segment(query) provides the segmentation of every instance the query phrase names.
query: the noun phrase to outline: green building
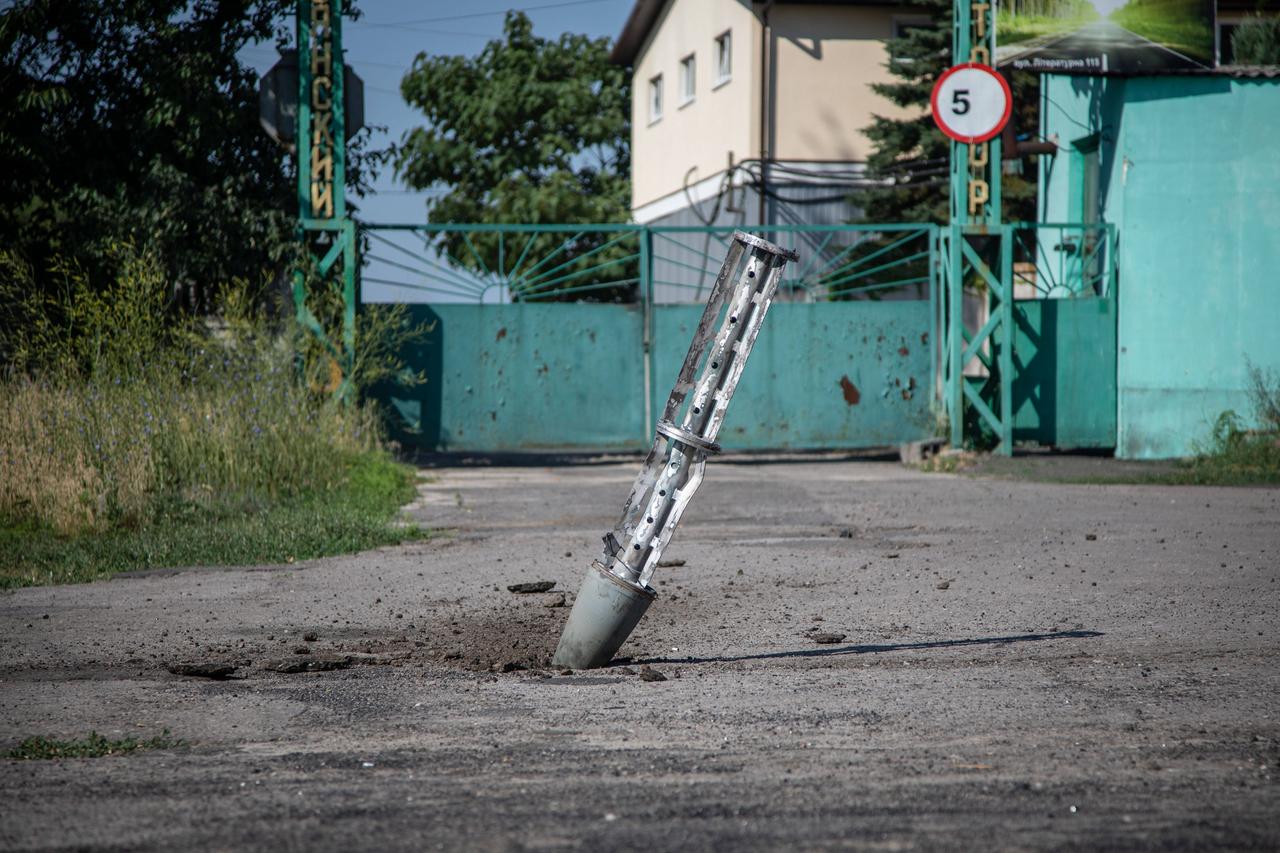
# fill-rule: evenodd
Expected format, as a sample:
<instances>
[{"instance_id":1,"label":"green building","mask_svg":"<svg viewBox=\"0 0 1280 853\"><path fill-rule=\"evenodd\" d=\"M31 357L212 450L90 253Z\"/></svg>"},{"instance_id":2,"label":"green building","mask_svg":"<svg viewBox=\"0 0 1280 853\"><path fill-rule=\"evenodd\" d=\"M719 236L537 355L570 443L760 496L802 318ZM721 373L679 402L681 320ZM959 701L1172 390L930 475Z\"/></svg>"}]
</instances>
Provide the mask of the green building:
<instances>
[{"instance_id":1,"label":"green building","mask_svg":"<svg viewBox=\"0 0 1280 853\"><path fill-rule=\"evenodd\" d=\"M1041 88L1041 136L1058 144L1057 156L1040 158L1039 220L1043 222L1108 222L1116 228L1118 273L1114 360L1115 447L1118 457L1157 458L1190 455L1225 409L1249 418L1248 365L1280 369L1280 68L1222 68L1198 74L1130 78L1044 75ZM1102 389L1100 404L1108 405L1109 389ZM1059 351L1058 360L1073 358L1071 352Z\"/></svg>"}]
</instances>

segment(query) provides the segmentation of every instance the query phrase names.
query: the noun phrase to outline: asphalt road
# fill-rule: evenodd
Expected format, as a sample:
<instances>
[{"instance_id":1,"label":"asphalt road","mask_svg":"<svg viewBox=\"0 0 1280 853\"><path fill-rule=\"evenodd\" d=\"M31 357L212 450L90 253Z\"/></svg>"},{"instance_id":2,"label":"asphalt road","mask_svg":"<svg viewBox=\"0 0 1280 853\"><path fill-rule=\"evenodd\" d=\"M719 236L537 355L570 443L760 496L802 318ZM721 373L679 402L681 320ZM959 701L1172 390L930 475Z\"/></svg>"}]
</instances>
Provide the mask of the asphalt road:
<instances>
[{"instance_id":1,"label":"asphalt road","mask_svg":"<svg viewBox=\"0 0 1280 853\"><path fill-rule=\"evenodd\" d=\"M1016 51L1020 46L1013 46L1012 58L1000 57L1001 65L1008 61L1017 69L1044 70L1059 68L1069 61L1090 58L1101 59L1101 65L1090 65L1072 70L1094 71L1120 71L1146 74L1205 67L1190 58L1138 35L1108 20L1100 20L1085 25L1069 34L1046 42L1035 48L1033 58L1021 58Z\"/></svg>"},{"instance_id":2,"label":"asphalt road","mask_svg":"<svg viewBox=\"0 0 1280 853\"><path fill-rule=\"evenodd\" d=\"M453 532L429 542L301 564L147 574L80 586L23 590L0 597L0 747L30 736L151 736L166 728L186 747L96 759L0 762L0 846L7 850L112 849L383 850L1275 849L1280 846L1280 587L1280 490L1056 485L914 473L887 462L812 460L748 465L715 460L667 556L686 563L659 571L659 598L624 651L633 662L587 673L487 670L536 665L551 649L567 611L556 594L512 595L507 584L547 579L572 592L625 494L635 461L555 468L436 469L412 515ZM172 675L168 664L206 661L241 665L226 682ZM352 662L345 670L285 674L261 666L280 659ZM846 635L836 644L816 644L814 630ZM641 680L646 664L668 680Z\"/></svg>"}]
</instances>

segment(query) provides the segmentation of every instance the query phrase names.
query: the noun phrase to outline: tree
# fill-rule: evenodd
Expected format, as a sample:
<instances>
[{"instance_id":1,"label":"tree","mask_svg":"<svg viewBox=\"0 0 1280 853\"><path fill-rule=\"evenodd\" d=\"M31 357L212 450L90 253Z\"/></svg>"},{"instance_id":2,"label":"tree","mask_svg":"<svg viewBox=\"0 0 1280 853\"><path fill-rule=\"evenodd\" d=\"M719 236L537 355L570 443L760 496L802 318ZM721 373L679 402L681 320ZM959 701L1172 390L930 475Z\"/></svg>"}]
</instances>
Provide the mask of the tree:
<instances>
[{"instance_id":1,"label":"tree","mask_svg":"<svg viewBox=\"0 0 1280 853\"><path fill-rule=\"evenodd\" d=\"M289 38L294 4L288 0L22 0L0 14L0 237L31 264L39 287L54 287L57 278L47 271L58 262L73 261L104 286L116 278L110 247L126 242L159 258L167 279L193 309L206 310L216 287L237 278L260 279L281 269L292 246L292 222L296 214L292 170L281 149L263 133L257 118L257 73L236 58L241 47L275 37L281 45ZM367 174L358 154L349 179L357 187Z\"/></svg>"},{"instance_id":2,"label":"tree","mask_svg":"<svg viewBox=\"0 0 1280 853\"><path fill-rule=\"evenodd\" d=\"M948 184L949 140L937 128L929 111L930 96L935 82L952 63L952 0L920 0L915 7L931 15L934 26L910 27L886 43L890 57L887 67L895 82L871 84L874 91L897 106L909 109L911 118L891 118L877 115L866 131L875 148L868 160L868 177L885 183L855 193L854 201L862 210L865 222L947 222L949 217ZM1011 120L1019 131L1036 133L1038 118L1038 77L1024 72L1013 72L1009 77L1014 96L1015 112ZM1015 175L1003 175L1003 219L1010 221L1034 218L1035 185Z\"/></svg>"},{"instance_id":3,"label":"tree","mask_svg":"<svg viewBox=\"0 0 1280 853\"><path fill-rule=\"evenodd\" d=\"M447 192L429 203L428 220L437 223L605 223L629 220L629 84L626 70L609 62L610 40L565 33L554 41L534 36L529 18L520 12L508 12L502 39L489 42L477 57L419 55L400 85L405 100L422 111L427 123L407 133L394 154L396 173L413 189L447 186ZM440 244L457 262L474 268L498 269L497 239L478 235L466 249L460 236L445 234ZM619 248L592 255L592 266L613 258L613 265L573 280L573 287L588 288L592 281L623 278L626 252ZM573 257L598 248L606 241L599 235L585 235L564 255ZM536 258L559 243L559 238L545 238L528 257ZM617 291L599 292L606 299L622 297Z\"/></svg>"},{"instance_id":4,"label":"tree","mask_svg":"<svg viewBox=\"0 0 1280 853\"><path fill-rule=\"evenodd\" d=\"M624 222L629 212L629 92L626 70L609 63L609 40L565 33L555 42L534 36L529 18L519 11L507 13L503 40L490 41L477 57L419 55L400 85L405 101L423 111L428 123L407 133L395 156L396 171L412 188L423 189L446 183L450 191L430 205L432 222Z\"/></svg>"}]
</instances>

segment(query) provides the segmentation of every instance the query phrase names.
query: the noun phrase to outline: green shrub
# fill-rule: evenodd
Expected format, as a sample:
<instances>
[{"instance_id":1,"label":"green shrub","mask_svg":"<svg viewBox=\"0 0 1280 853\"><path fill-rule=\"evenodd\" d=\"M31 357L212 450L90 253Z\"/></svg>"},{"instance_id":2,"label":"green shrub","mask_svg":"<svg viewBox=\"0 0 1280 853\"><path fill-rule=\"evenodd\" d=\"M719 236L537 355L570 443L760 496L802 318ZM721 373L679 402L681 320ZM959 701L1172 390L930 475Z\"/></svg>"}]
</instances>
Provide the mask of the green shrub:
<instances>
[{"instance_id":1,"label":"green shrub","mask_svg":"<svg viewBox=\"0 0 1280 853\"><path fill-rule=\"evenodd\" d=\"M1280 483L1280 375L1249 364L1249 396L1258 428L1250 429L1243 418L1231 410L1221 412L1212 429L1208 446L1203 448L1181 469L1172 476L1173 481L1201 484L1234 485Z\"/></svg>"},{"instance_id":2,"label":"green shrub","mask_svg":"<svg viewBox=\"0 0 1280 853\"><path fill-rule=\"evenodd\" d=\"M285 499L331 491L343 486L354 461L379 448L378 421L370 406L337 402L321 380L329 366L306 357L305 337L289 321L275 321L243 283L223 289L219 323L201 325L167 310L169 288L155 259L126 245L116 247L121 276L105 288L95 288L72 266L62 267L63 293L52 301L28 287L30 271L12 255L0 253L0 297L16 317L0 341L9 368L0 386L0 522L63 533L143 528L181 509L260 508ZM373 312L365 327L382 333L389 321L407 335L401 314ZM392 353L372 347L374 363L363 370L370 375L399 368Z\"/></svg>"},{"instance_id":3,"label":"green shrub","mask_svg":"<svg viewBox=\"0 0 1280 853\"><path fill-rule=\"evenodd\" d=\"M1251 16L1242 21L1232 34L1232 47L1233 63L1241 65L1280 65L1280 17Z\"/></svg>"}]
</instances>

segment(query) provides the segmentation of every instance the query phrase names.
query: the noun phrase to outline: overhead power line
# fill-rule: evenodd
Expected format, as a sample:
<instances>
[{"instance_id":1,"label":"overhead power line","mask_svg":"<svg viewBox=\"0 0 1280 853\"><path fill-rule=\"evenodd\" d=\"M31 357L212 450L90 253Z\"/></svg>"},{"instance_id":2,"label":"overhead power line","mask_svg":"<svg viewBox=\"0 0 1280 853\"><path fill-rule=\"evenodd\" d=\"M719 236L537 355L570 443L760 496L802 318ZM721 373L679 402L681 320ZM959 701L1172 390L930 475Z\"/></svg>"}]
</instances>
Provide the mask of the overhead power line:
<instances>
[{"instance_id":1,"label":"overhead power line","mask_svg":"<svg viewBox=\"0 0 1280 853\"><path fill-rule=\"evenodd\" d=\"M486 12L480 12L395 22L361 22L364 26L383 27L399 27L485 17L504 16L509 12L528 12L541 10L585 5L606 2L619 2L619 0L564 0L564 2L551 3Z\"/></svg>"}]
</instances>

